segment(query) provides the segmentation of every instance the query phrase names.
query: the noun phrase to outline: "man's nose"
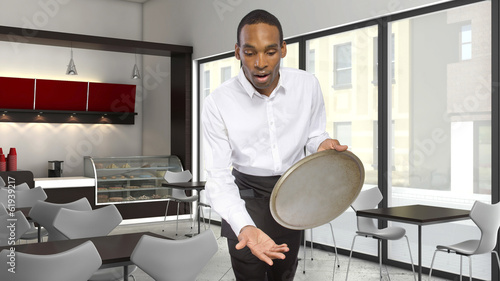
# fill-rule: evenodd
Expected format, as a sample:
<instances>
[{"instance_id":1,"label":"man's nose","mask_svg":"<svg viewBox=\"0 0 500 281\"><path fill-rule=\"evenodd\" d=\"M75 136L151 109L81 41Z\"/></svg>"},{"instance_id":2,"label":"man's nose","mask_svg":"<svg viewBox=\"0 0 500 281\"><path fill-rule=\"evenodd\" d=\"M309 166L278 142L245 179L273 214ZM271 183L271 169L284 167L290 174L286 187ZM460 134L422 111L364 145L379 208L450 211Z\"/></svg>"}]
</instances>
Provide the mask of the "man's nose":
<instances>
[{"instance_id":1,"label":"man's nose","mask_svg":"<svg viewBox=\"0 0 500 281\"><path fill-rule=\"evenodd\" d=\"M256 60L255 63L255 67L259 69L262 69L266 67L267 65L267 58L266 60L265 54L262 54L258 55Z\"/></svg>"}]
</instances>

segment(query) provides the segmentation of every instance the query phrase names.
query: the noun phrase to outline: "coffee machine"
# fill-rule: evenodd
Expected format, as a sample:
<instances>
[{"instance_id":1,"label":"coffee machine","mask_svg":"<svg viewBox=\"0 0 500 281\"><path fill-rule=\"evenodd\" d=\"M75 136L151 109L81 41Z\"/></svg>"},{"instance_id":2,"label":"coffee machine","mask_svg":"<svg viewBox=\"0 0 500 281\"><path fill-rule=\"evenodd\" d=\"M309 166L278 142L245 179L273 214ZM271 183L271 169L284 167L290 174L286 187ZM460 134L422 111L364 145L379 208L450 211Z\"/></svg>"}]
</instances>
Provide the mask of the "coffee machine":
<instances>
[{"instance_id":1,"label":"coffee machine","mask_svg":"<svg viewBox=\"0 0 500 281\"><path fill-rule=\"evenodd\" d=\"M63 171L63 165L64 161L48 161L48 177L62 177Z\"/></svg>"}]
</instances>

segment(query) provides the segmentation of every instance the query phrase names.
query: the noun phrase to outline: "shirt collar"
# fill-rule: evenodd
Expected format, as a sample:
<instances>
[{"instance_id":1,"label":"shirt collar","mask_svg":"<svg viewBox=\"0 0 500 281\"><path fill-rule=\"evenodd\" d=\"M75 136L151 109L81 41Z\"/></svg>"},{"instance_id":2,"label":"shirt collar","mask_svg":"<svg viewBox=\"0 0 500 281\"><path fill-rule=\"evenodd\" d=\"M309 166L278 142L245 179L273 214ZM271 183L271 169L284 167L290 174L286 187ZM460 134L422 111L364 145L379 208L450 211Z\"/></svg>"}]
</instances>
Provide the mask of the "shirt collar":
<instances>
[{"instance_id":1,"label":"shirt collar","mask_svg":"<svg viewBox=\"0 0 500 281\"><path fill-rule=\"evenodd\" d=\"M253 86L248 80L246 77L242 68L240 68L240 71L238 75L238 79L240 82L242 86L245 91L249 96L251 99L256 94L260 96L260 93L257 92ZM276 91L282 87L284 91L282 92L286 92L285 88L282 84L283 78L283 74L280 68L280 75L278 83L275 89L271 95L272 97Z\"/></svg>"}]
</instances>

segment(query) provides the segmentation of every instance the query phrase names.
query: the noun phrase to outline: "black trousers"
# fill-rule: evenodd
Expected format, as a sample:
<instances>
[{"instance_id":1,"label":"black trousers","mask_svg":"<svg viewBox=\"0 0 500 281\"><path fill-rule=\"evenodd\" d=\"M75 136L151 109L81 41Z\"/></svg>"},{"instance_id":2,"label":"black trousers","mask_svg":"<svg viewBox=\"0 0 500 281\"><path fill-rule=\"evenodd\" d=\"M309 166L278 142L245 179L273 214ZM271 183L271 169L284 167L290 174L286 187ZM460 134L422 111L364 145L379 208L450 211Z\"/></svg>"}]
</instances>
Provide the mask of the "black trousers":
<instances>
[{"instance_id":1,"label":"black trousers","mask_svg":"<svg viewBox=\"0 0 500 281\"><path fill-rule=\"evenodd\" d=\"M271 215L269 204L270 194L280 176L264 177L260 177L243 174L233 169L236 184L240 190L241 198L245 201L247 210L258 228L262 230L274 240L276 244L286 243L291 251L285 253L286 258L283 260L273 260L273 266L268 265L254 256L248 247L236 251L235 246L238 242L237 236L232 230L225 220L222 221L222 235L227 237L230 256L232 265L236 280L249 280L256 281L271 280L276 281L289 280L293 280L297 267L298 261L297 257L300 246L301 233L300 231L288 229L278 224Z\"/></svg>"}]
</instances>

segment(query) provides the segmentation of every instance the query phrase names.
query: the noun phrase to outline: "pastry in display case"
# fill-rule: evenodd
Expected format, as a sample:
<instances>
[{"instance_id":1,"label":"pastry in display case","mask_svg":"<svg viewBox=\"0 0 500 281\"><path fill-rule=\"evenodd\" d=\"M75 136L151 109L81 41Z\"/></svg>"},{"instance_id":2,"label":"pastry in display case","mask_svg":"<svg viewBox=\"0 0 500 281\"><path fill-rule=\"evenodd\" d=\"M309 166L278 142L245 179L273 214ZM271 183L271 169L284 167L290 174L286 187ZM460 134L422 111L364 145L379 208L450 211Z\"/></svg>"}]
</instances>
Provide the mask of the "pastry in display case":
<instances>
[{"instance_id":1,"label":"pastry in display case","mask_svg":"<svg viewBox=\"0 0 500 281\"><path fill-rule=\"evenodd\" d=\"M95 178L96 184L96 205L107 204L118 204L138 202L167 200L169 196L169 189L161 186L165 181L163 177L167 170L174 171L182 171L182 166L180 160L177 156L172 155L170 156L143 156L121 157L96 157L84 156L84 176Z\"/></svg>"}]
</instances>

